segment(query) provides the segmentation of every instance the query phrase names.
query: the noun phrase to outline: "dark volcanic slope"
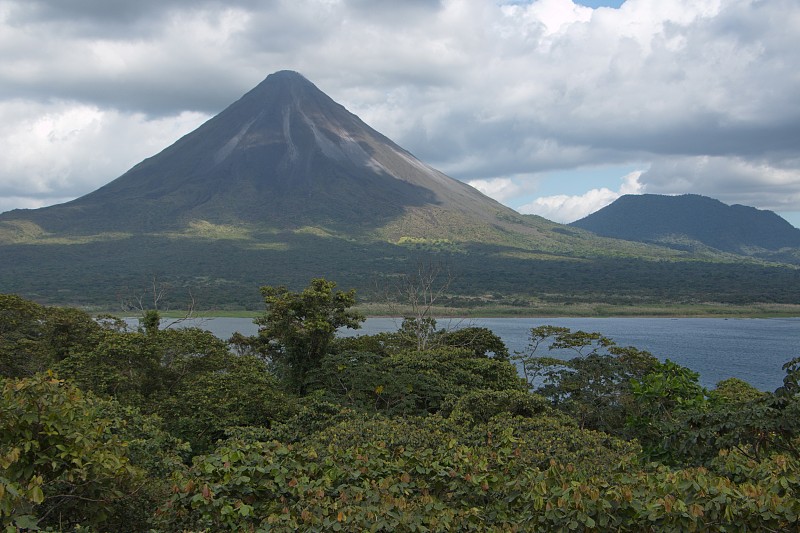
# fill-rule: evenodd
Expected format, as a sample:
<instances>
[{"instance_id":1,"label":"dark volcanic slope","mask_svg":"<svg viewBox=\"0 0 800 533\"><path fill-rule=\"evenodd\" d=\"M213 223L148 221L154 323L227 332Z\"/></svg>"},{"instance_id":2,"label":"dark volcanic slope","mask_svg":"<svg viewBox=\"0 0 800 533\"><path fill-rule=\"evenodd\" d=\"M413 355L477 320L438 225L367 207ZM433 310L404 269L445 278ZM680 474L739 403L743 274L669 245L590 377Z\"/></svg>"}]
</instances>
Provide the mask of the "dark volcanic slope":
<instances>
[{"instance_id":1,"label":"dark volcanic slope","mask_svg":"<svg viewBox=\"0 0 800 533\"><path fill-rule=\"evenodd\" d=\"M667 242L695 241L719 250L735 253L745 253L753 249L777 250L788 247L795 248L800 247L800 231L775 213L741 205L727 205L717 200L699 195L668 196L645 194L645 195L624 195L608 206L586 217L571 224L603 236L643 242Z\"/></svg>"},{"instance_id":2,"label":"dark volcanic slope","mask_svg":"<svg viewBox=\"0 0 800 533\"><path fill-rule=\"evenodd\" d=\"M498 213L514 213L470 187L431 168L361 121L296 72L282 71L273 74L231 106L154 157L145 160L109 184L85 196L65 204L37 210L18 210L1 215L0 220L30 220L50 232L95 233L112 231L149 232L181 228L194 219L227 224L247 223L266 227L293 228L308 225L354 230L380 227L416 206L434 206L486 221L493 220Z\"/></svg>"}]
</instances>

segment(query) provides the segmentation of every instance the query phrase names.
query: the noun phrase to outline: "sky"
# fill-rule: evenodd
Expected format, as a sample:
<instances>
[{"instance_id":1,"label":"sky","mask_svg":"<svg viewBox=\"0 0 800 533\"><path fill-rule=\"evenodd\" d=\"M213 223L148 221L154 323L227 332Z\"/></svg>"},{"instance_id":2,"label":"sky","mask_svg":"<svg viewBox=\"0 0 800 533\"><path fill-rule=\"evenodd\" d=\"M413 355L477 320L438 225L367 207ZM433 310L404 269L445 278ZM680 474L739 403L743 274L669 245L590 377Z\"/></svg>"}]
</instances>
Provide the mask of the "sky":
<instances>
[{"instance_id":1,"label":"sky","mask_svg":"<svg viewBox=\"0 0 800 533\"><path fill-rule=\"evenodd\" d=\"M285 69L298 71L341 104L431 166L468 183L514 209L560 222L572 222L610 203L623 194L696 194L775 211L800 228L800 3L796 0L531 0L0 0L0 211L49 205L80 197L119 176L139 161L154 155L219 112L273 72Z\"/></svg>"}]
</instances>

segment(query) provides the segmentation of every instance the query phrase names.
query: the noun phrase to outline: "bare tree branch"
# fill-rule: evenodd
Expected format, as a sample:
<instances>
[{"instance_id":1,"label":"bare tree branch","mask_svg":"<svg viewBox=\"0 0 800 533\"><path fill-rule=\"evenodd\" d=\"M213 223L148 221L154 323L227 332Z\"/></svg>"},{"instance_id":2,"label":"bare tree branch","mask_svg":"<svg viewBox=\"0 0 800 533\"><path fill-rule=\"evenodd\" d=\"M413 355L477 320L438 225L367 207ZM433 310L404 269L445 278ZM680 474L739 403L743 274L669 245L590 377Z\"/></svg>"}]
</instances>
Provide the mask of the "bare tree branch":
<instances>
[{"instance_id":1,"label":"bare tree branch","mask_svg":"<svg viewBox=\"0 0 800 533\"><path fill-rule=\"evenodd\" d=\"M147 289L135 292L126 288L120 299L121 308L125 311L137 311L140 316L140 324L145 324L157 318L159 322L156 326L162 329L167 329L188 320L195 319L196 299L191 289L188 290L189 301L185 313L180 317L165 323L161 324L160 312L170 310L165 306L166 298L172 288L170 284L159 280L154 273Z\"/></svg>"},{"instance_id":2,"label":"bare tree branch","mask_svg":"<svg viewBox=\"0 0 800 533\"><path fill-rule=\"evenodd\" d=\"M436 329L436 321L433 315L435 307L446 294L453 280L453 276L449 268L441 262L429 259L424 261L418 261L413 271L399 276L387 295L386 300L388 304L396 306L397 314L403 316L403 322L398 332L408 334L409 340L415 344L417 350L422 351L431 347L431 343L441 332Z\"/></svg>"}]
</instances>

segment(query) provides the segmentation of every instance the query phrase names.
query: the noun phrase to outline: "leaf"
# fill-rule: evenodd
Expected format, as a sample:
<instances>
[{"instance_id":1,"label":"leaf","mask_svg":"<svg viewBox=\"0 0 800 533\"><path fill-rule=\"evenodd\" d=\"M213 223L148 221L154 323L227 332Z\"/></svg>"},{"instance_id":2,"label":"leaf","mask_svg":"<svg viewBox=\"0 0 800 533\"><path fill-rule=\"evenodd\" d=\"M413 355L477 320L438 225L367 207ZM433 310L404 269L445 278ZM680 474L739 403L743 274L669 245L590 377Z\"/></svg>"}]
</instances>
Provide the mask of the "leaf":
<instances>
[{"instance_id":1,"label":"leaf","mask_svg":"<svg viewBox=\"0 0 800 533\"><path fill-rule=\"evenodd\" d=\"M22 515L14 518L14 522L16 526L17 530L38 530L38 520L35 516L29 515Z\"/></svg>"},{"instance_id":2,"label":"leaf","mask_svg":"<svg viewBox=\"0 0 800 533\"><path fill-rule=\"evenodd\" d=\"M37 504L41 504L45 499L44 494L40 486L34 486L30 491L30 497L33 502Z\"/></svg>"}]
</instances>

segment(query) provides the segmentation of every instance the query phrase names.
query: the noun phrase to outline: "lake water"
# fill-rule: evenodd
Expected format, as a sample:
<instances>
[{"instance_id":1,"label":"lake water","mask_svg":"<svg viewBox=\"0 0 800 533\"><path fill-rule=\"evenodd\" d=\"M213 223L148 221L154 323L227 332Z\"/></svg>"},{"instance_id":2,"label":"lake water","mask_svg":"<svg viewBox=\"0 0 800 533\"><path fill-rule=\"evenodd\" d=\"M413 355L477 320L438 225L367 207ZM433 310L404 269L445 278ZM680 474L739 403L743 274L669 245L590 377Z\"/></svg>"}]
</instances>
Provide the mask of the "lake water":
<instances>
[{"instance_id":1,"label":"lake water","mask_svg":"<svg viewBox=\"0 0 800 533\"><path fill-rule=\"evenodd\" d=\"M531 328L544 325L563 326L575 331L598 332L613 339L619 346L632 346L650 352L661 360L670 359L699 373L701 385L712 389L717 382L730 377L737 377L762 390L771 391L782 385L784 373L781 367L787 361L800 355L800 318L741 319L686 318L496 318L492 319L439 320L438 327L454 327L477 326L489 328L505 342L511 352L524 350L528 342L528 335ZM248 336L257 333L257 326L248 318L199 318L191 324L208 330L224 340L237 331ZM396 318L368 318L360 331L345 330L339 333L345 335L371 334L397 330L401 322ZM559 355L545 350L542 355ZM569 352L564 357L575 355Z\"/></svg>"}]
</instances>

